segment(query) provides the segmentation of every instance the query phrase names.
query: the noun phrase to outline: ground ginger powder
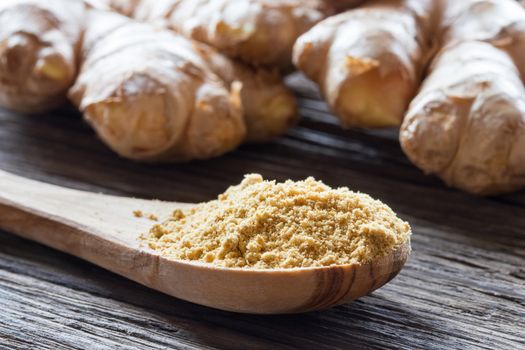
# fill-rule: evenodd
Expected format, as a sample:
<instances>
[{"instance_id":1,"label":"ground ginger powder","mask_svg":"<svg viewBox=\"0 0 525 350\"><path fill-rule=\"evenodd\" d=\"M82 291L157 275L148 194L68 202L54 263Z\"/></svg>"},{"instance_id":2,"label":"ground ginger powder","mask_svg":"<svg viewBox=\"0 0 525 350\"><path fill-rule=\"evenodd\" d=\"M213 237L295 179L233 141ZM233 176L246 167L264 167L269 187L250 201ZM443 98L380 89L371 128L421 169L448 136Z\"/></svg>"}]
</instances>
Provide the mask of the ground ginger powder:
<instances>
[{"instance_id":1,"label":"ground ginger powder","mask_svg":"<svg viewBox=\"0 0 525 350\"><path fill-rule=\"evenodd\" d=\"M188 210L176 210L168 220L153 227L143 238L151 248L167 258L196 261L226 267L263 269L325 266L337 264L364 263L388 253L408 240L411 233L410 226L396 216L389 207L365 194L353 192L346 187L333 189L311 177L303 181L278 183L264 180L260 174L249 174L239 185L231 187L216 200L200 204Z\"/></svg>"}]
</instances>

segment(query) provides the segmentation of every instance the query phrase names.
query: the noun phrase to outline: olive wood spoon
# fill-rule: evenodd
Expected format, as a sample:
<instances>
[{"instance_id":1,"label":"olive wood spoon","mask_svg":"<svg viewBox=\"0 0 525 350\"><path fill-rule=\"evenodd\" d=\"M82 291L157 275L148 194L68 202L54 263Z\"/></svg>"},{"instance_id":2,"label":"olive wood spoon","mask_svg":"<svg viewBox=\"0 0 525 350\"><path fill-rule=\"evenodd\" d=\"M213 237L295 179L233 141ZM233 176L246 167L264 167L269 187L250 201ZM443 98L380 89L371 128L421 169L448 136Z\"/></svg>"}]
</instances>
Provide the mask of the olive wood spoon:
<instances>
[{"instance_id":1,"label":"olive wood spoon","mask_svg":"<svg viewBox=\"0 0 525 350\"><path fill-rule=\"evenodd\" d=\"M138 238L140 234L147 232L154 222L148 219L135 217L132 211L139 210L148 213L154 213L163 221L174 209L187 207L192 204L118 197L64 188L31 180L0 171L0 228L81 258L149 287L187 301L219 309L237 312L263 314L295 313L323 309L359 298L382 286L396 276L403 266L410 252L410 241L386 256L366 264L345 265L309 268L261 270L217 267L205 264L171 260L161 257L142 245Z\"/></svg>"}]
</instances>

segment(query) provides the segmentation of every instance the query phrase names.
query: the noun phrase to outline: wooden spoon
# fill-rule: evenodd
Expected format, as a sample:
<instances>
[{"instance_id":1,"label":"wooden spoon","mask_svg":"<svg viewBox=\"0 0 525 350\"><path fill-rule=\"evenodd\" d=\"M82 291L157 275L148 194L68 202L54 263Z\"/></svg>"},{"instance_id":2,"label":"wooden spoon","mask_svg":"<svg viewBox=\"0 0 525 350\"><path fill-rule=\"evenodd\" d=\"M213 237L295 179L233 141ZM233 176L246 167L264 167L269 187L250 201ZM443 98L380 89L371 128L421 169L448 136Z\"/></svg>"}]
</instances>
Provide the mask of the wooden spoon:
<instances>
[{"instance_id":1,"label":"wooden spoon","mask_svg":"<svg viewBox=\"0 0 525 350\"><path fill-rule=\"evenodd\" d=\"M159 256L147 248L141 246L138 236L147 231L155 223L148 219L135 217L132 212L139 209L146 213L155 213L162 221L173 209L187 207L191 204L119 197L74 190L30 180L0 171L0 228L81 258L154 289L185 300L219 309L237 312L264 314L295 313L323 309L359 298L382 286L396 276L403 266L410 252L410 241L389 255L368 264L291 269L252 270L215 267L210 265L170 260Z\"/></svg>"}]
</instances>

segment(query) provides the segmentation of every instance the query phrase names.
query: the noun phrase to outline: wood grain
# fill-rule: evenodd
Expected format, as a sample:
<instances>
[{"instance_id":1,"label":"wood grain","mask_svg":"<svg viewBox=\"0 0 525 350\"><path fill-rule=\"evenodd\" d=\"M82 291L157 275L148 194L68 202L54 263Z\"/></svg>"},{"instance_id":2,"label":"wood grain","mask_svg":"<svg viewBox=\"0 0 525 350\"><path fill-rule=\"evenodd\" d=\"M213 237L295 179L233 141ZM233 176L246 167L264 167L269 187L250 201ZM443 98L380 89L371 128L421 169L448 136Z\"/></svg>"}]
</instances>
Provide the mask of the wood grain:
<instances>
[{"instance_id":1,"label":"wood grain","mask_svg":"<svg viewBox=\"0 0 525 350\"><path fill-rule=\"evenodd\" d=\"M302 123L284 137L268 145L250 145L217 160L180 165L141 165L118 158L105 148L90 130L69 107L41 116L26 118L4 111L0 112L0 168L33 178L85 190L138 197L193 202L212 199L247 172L259 172L270 178L303 178L310 174L333 186L346 185L383 199L411 223L414 233L412 242L413 252L401 274L385 287L358 301L326 311L294 316L260 316L238 315L198 306L157 293L72 257L5 233L0 234L0 346L8 349L47 348L148 348L267 349L284 348L333 349L390 348L523 349L525 336L525 192L494 198L478 198L445 187L435 178L424 176L405 159L398 145L396 131L341 130L330 116L311 88L296 76L291 80L301 98Z\"/></svg>"}]
</instances>

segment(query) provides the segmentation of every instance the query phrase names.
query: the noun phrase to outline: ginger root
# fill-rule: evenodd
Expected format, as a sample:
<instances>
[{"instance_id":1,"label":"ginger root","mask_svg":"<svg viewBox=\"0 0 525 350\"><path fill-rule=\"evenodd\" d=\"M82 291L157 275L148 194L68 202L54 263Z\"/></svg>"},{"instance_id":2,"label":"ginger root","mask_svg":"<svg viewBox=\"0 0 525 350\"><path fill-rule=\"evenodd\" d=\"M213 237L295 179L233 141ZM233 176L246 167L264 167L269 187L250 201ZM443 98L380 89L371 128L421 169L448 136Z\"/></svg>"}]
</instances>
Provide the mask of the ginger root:
<instances>
[{"instance_id":1,"label":"ginger root","mask_svg":"<svg viewBox=\"0 0 525 350\"><path fill-rule=\"evenodd\" d=\"M421 74L431 47L431 30L438 14L439 2L432 0L378 0L366 2L363 6L325 19L299 38L294 48L294 62L298 68L318 84L333 113L341 120L343 126L378 127L395 126L400 124L407 107L420 84Z\"/></svg>"},{"instance_id":2,"label":"ginger root","mask_svg":"<svg viewBox=\"0 0 525 350\"><path fill-rule=\"evenodd\" d=\"M292 92L284 84L277 68L253 67L217 54L214 50L208 50L205 45L198 45L202 54L209 56L208 61L211 69L229 85L234 81L242 82L241 97L244 117L247 129L246 142L262 142L270 140L285 133L298 119L297 104ZM121 13L146 22L163 19L161 25L176 31L190 39L196 39L206 42L200 38L194 36L192 31L186 31L172 25L166 16L172 11L192 11L185 19L188 23L192 21L201 21L200 12L211 8L212 2L192 3L188 1L158 1L152 2L145 0L128 1L124 0L102 0L105 4ZM215 14L220 17L229 13L235 9L232 4L227 5L222 1L217 1L214 6L218 6ZM234 2L247 5L241 6L239 11L244 11L254 7L257 1L248 0ZM279 4L270 2L280 9L286 7L284 3ZM228 67L233 69L224 69Z\"/></svg>"},{"instance_id":3,"label":"ginger root","mask_svg":"<svg viewBox=\"0 0 525 350\"><path fill-rule=\"evenodd\" d=\"M235 148L245 138L245 127L240 100L240 83L225 84L210 67L214 55L210 52L203 56L197 44L169 31L158 29L148 24L136 22L118 14L100 11L90 11L82 47L81 70L77 81L70 92L70 98L84 114L85 118L109 146L122 156L141 161L181 161L193 159L204 159L220 155ZM225 71L234 70L227 63L223 62Z\"/></svg>"},{"instance_id":4,"label":"ginger root","mask_svg":"<svg viewBox=\"0 0 525 350\"><path fill-rule=\"evenodd\" d=\"M291 67L291 54L293 45L297 37L327 15L323 9L324 5L321 0L210 0L203 1L187 0L134 0L136 9L132 10L133 4L126 0L104 0L112 7L127 14L133 13L132 17L144 21L163 21L172 29L189 38L208 44L229 56L254 66L269 66L287 69Z\"/></svg>"},{"instance_id":5,"label":"ginger root","mask_svg":"<svg viewBox=\"0 0 525 350\"><path fill-rule=\"evenodd\" d=\"M523 40L525 32L525 10L512 0L463 0L448 2L442 26L443 47L431 65L429 74L418 95L411 104L401 129L400 140L403 149L412 162L427 173L436 174L450 185L475 194L489 195L516 190L525 185L525 90L515 63L523 65Z\"/></svg>"},{"instance_id":6,"label":"ginger root","mask_svg":"<svg viewBox=\"0 0 525 350\"><path fill-rule=\"evenodd\" d=\"M508 52L522 74L522 78L525 77L525 10L518 2L511 0L474 0L452 1L448 0L442 27L442 42L446 43L470 40L477 40L490 43L494 46Z\"/></svg>"},{"instance_id":7,"label":"ginger root","mask_svg":"<svg viewBox=\"0 0 525 350\"><path fill-rule=\"evenodd\" d=\"M21 113L36 113L59 105L65 101L67 90L73 83L76 76L77 56L82 27L83 17L85 8L83 3L79 1L71 1L49 0L44 1L30 0L1 0L0 5L0 71L0 105Z\"/></svg>"},{"instance_id":8,"label":"ginger root","mask_svg":"<svg viewBox=\"0 0 525 350\"><path fill-rule=\"evenodd\" d=\"M202 55L206 56L211 68L226 84L230 85L234 82L240 82L242 86L240 96L247 133L245 141L250 142L265 142L283 134L287 130L297 122L298 111L295 98L292 93L284 84L278 71L269 69L253 68L241 63L232 60L223 55L218 54L203 44L198 46Z\"/></svg>"}]
</instances>

